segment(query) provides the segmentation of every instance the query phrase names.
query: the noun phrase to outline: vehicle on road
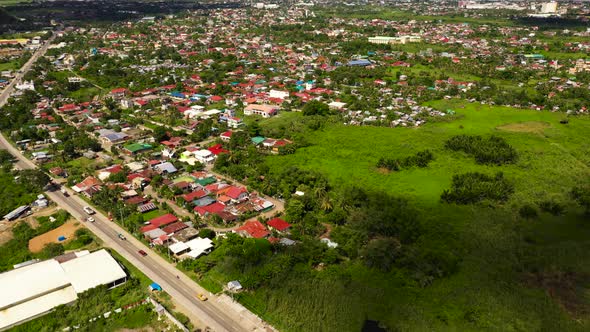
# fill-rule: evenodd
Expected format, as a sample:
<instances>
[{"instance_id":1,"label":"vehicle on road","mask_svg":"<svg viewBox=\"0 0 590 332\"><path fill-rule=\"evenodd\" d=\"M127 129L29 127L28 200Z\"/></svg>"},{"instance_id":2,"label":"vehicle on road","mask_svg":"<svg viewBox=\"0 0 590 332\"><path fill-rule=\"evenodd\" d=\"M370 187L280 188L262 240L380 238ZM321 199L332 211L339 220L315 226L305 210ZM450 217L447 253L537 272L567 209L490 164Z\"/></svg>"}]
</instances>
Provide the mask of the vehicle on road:
<instances>
[{"instance_id":1,"label":"vehicle on road","mask_svg":"<svg viewBox=\"0 0 590 332\"><path fill-rule=\"evenodd\" d=\"M209 298L205 295L201 293L199 293L198 295L197 293L197 298L202 301L207 301L208 299Z\"/></svg>"},{"instance_id":2,"label":"vehicle on road","mask_svg":"<svg viewBox=\"0 0 590 332\"><path fill-rule=\"evenodd\" d=\"M139 250L138 252L140 255L145 257L146 255L147 257L147 253L143 250Z\"/></svg>"},{"instance_id":3,"label":"vehicle on road","mask_svg":"<svg viewBox=\"0 0 590 332\"><path fill-rule=\"evenodd\" d=\"M61 191L61 192L65 197L69 197L69 194L66 189L62 187L60 191Z\"/></svg>"},{"instance_id":4,"label":"vehicle on road","mask_svg":"<svg viewBox=\"0 0 590 332\"><path fill-rule=\"evenodd\" d=\"M86 207L83 207L83 209L87 214L91 215L95 213L95 211L88 206L84 206Z\"/></svg>"},{"instance_id":5,"label":"vehicle on road","mask_svg":"<svg viewBox=\"0 0 590 332\"><path fill-rule=\"evenodd\" d=\"M85 221L91 222L95 222L95 219L93 217L89 217L85 219L87 220Z\"/></svg>"},{"instance_id":6,"label":"vehicle on road","mask_svg":"<svg viewBox=\"0 0 590 332\"><path fill-rule=\"evenodd\" d=\"M118 232L118 237L122 240L126 240L126 238L123 234L119 233Z\"/></svg>"}]
</instances>

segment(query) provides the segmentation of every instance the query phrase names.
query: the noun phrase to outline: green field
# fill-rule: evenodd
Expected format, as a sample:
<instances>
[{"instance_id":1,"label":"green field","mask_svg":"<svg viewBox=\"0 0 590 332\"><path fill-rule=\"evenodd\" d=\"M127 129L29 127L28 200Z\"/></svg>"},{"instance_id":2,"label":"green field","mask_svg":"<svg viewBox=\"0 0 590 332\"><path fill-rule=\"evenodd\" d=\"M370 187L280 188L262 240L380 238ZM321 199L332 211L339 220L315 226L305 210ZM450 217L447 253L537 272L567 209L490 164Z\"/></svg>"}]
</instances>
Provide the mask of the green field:
<instances>
[{"instance_id":1,"label":"green field","mask_svg":"<svg viewBox=\"0 0 590 332\"><path fill-rule=\"evenodd\" d=\"M358 331L365 318L379 320L394 330L423 331L479 331L484 330L507 331L584 331L590 328L589 310L590 242L590 225L585 221L580 208L571 203L568 194L573 186L588 182L590 175L590 144L586 137L590 130L590 118L573 116L567 124L560 124L564 114L485 106L459 101L437 101L430 104L440 109L454 109L459 117L453 121L432 123L419 128L397 128L329 126L322 130L308 133L306 138L313 145L299 150L293 155L268 157L267 161L272 171L294 165L326 174L332 185L339 188L352 185L407 198L421 210L434 234L422 240L426 246L437 242L439 247L459 248L461 262L457 272L423 287L409 283L396 272L382 273L357 264L346 264L321 272L313 271L309 277L293 276L272 287L266 287L242 296L239 301L283 330L325 330ZM469 171L491 174L501 171L515 186L515 192L506 203L496 206L487 203L459 206L440 203L440 194L451 185L451 176ZM463 153L449 151L444 148L445 139L458 134L497 135L506 139L519 152L519 161L513 165L491 166L477 164L473 158ZM418 168L385 174L375 167L379 157L403 158L425 149L432 151L436 159L426 168ZM547 199L562 202L567 207L564 215L556 217L542 211L537 219L528 221L518 216L518 209L526 203L534 204ZM286 125L285 120L297 121L300 115L265 121L265 126Z\"/></svg>"}]
</instances>

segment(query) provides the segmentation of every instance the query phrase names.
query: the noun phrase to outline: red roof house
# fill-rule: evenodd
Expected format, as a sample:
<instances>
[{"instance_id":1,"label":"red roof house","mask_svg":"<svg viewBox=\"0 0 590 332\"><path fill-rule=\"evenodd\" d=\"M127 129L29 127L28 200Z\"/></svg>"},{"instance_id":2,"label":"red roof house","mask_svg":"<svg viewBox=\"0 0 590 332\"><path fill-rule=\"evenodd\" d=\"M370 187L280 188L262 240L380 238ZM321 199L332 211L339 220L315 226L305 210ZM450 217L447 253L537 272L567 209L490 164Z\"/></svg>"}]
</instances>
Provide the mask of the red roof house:
<instances>
[{"instance_id":1,"label":"red roof house","mask_svg":"<svg viewBox=\"0 0 590 332\"><path fill-rule=\"evenodd\" d=\"M282 232L287 230L292 226L284 220L280 218L275 218L267 222L267 225L273 229L278 230L276 231Z\"/></svg>"},{"instance_id":2,"label":"red roof house","mask_svg":"<svg viewBox=\"0 0 590 332\"><path fill-rule=\"evenodd\" d=\"M159 227L170 224L179 220L178 219L177 217L171 214L167 214L153 219L149 221L150 224Z\"/></svg>"},{"instance_id":3,"label":"red roof house","mask_svg":"<svg viewBox=\"0 0 590 332\"><path fill-rule=\"evenodd\" d=\"M247 221L244 225L236 229L236 232L244 236L255 238L264 238L269 237L270 233L263 224L256 220L250 220L252 221Z\"/></svg>"}]
</instances>

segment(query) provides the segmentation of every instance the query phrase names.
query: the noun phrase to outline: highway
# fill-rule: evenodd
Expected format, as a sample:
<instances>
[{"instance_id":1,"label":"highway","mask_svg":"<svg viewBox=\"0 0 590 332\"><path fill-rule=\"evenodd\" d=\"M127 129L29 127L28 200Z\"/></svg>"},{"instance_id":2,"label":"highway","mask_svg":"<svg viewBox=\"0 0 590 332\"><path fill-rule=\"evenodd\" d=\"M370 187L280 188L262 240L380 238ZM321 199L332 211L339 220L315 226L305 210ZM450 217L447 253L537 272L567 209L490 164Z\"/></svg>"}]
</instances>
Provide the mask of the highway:
<instances>
[{"instance_id":1,"label":"highway","mask_svg":"<svg viewBox=\"0 0 590 332\"><path fill-rule=\"evenodd\" d=\"M198 325L201 323L214 331L271 331L274 330L249 311L241 310L236 306L220 300L218 296L209 296L209 301L201 301L196 297L198 293L209 294L203 288L179 271L175 267L125 231L115 223L108 220L106 216L100 213L92 215L96 221L92 223L84 222L87 227L103 241L105 246L113 249L144 273L151 279L161 285L177 305L177 310L185 314ZM82 208L88 204L70 191L70 196L66 197L59 191L46 191L48 197L78 220L85 220L88 215ZM52 38L44 46L40 48L22 68L21 72L0 96L0 107L5 104L16 82L30 69L33 62L45 53ZM21 169L27 169L36 168L35 164L22 155L4 136L0 134L0 148L8 151L17 158L16 166ZM141 249L149 254L143 257L137 252ZM119 233L124 234L128 240L122 240L118 237Z\"/></svg>"}]
</instances>

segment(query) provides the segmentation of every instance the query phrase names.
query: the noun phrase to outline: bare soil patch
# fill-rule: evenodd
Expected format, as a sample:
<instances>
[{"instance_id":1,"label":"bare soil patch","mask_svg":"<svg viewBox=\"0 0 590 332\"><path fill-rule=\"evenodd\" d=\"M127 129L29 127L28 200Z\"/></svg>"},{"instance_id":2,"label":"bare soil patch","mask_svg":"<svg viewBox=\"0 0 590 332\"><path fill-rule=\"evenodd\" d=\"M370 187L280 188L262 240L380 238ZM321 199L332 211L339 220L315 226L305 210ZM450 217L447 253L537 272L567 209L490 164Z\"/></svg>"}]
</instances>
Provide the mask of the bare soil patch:
<instances>
[{"instance_id":1,"label":"bare soil patch","mask_svg":"<svg viewBox=\"0 0 590 332\"><path fill-rule=\"evenodd\" d=\"M381 168L377 168L377 172L383 174L385 174L386 175L391 173L392 171L384 167L379 167Z\"/></svg>"},{"instance_id":2,"label":"bare soil patch","mask_svg":"<svg viewBox=\"0 0 590 332\"><path fill-rule=\"evenodd\" d=\"M567 312L574 318L582 317L590 314L590 275L581 273L557 271L548 271L548 272L529 273L525 278L525 282L530 286L542 289Z\"/></svg>"},{"instance_id":3,"label":"bare soil patch","mask_svg":"<svg viewBox=\"0 0 590 332\"><path fill-rule=\"evenodd\" d=\"M535 121L528 121L530 122L525 122L511 123L496 127L497 129L505 131L514 132L532 133L543 134L544 130L551 127L550 123L545 122Z\"/></svg>"},{"instance_id":4,"label":"bare soil patch","mask_svg":"<svg viewBox=\"0 0 590 332\"><path fill-rule=\"evenodd\" d=\"M55 229L40 235L34 238L29 241L29 250L34 253L40 252L46 244L51 243L64 243L72 239L76 230L82 226L78 222L73 220L70 220L61 226ZM65 236L67 241L58 242L58 236Z\"/></svg>"}]
</instances>

